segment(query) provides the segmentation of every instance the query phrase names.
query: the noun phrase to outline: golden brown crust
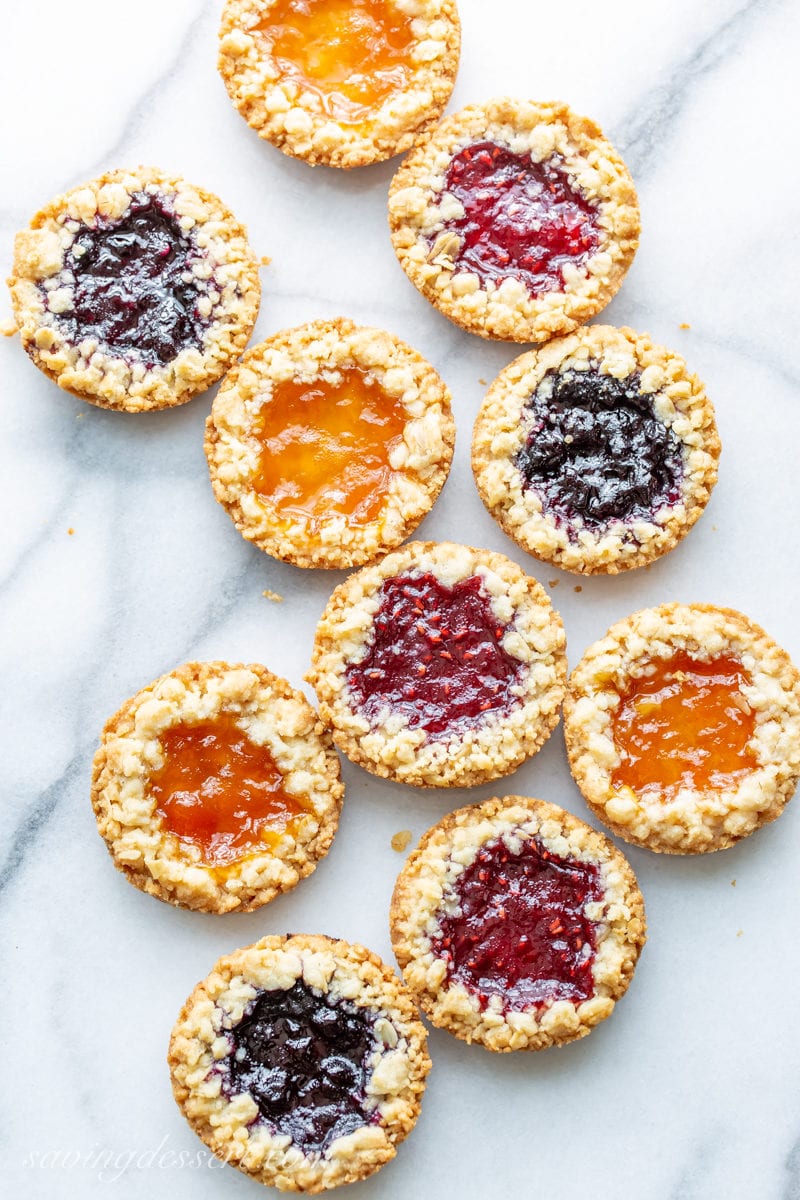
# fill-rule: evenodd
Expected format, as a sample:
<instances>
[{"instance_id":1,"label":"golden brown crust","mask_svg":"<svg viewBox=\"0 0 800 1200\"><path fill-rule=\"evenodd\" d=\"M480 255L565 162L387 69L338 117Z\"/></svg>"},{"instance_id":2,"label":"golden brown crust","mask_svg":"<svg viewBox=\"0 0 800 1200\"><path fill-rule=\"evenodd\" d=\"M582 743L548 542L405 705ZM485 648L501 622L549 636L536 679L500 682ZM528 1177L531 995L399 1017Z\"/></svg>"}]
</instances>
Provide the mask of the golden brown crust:
<instances>
[{"instance_id":1,"label":"golden brown crust","mask_svg":"<svg viewBox=\"0 0 800 1200\"><path fill-rule=\"evenodd\" d=\"M29 229L17 235L12 273L8 282L22 343L34 363L62 389L99 407L136 413L181 405L217 381L246 347L257 316L260 297L258 262L247 241L246 230L216 196L180 178L150 167L111 171L55 198L32 218ZM65 256L79 231L100 218L120 219L128 212L133 194L144 191L164 196L179 219L182 230L195 240L199 253L192 269L202 291L199 302L208 321L201 347L184 349L169 363L151 365L124 358L89 337L74 345L59 326L57 316L72 306L72 275L65 272Z\"/></svg>"},{"instance_id":2,"label":"golden brown crust","mask_svg":"<svg viewBox=\"0 0 800 1200\"><path fill-rule=\"evenodd\" d=\"M352 760L376 775L419 787L470 787L512 772L543 745L558 721L566 668L564 627L541 586L504 555L452 543L412 542L347 579L333 593L317 629L308 681L317 689L321 720L331 728L336 745ZM350 703L346 677L347 666L362 659L370 642L383 581L408 572L418 574L429 572L447 586L478 575L499 623L507 630L501 643L508 654L523 663L518 684L512 689L517 702L507 714L490 713L472 728L430 741L421 728L410 728L405 715L391 712L372 724Z\"/></svg>"},{"instance_id":3,"label":"golden brown crust","mask_svg":"<svg viewBox=\"0 0 800 1200\"><path fill-rule=\"evenodd\" d=\"M614 297L634 257L639 237L639 210L635 189L625 164L595 123L557 102L539 103L501 98L482 105L472 105L446 118L432 133L415 145L394 177L389 192L389 221L393 244L401 265L420 292L455 324L482 337L536 343L570 332L599 312ZM601 242L583 267L565 270L565 288L533 298L519 281L509 276L499 288L483 285L477 276L454 265L458 236L446 234L430 248L429 239L442 229L443 205L451 216L462 206L444 190L445 175L451 158L468 144L487 139L540 162L558 154L559 164L577 188L598 206Z\"/></svg>"},{"instance_id":4,"label":"golden brown crust","mask_svg":"<svg viewBox=\"0 0 800 1200\"><path fill-rule=\"evenodd\" d=\"M401 93L392 93L376 110L373 117L354 125L340 123L323 112L318 97L288 79L250 31L267 16L274 0L227 0L222 16L218 67L233 104L255 132L284 152L312 164L349 169L384 160L409 149L415 139L434 125L445 108L454 86L460 55L460 26L456 0L391 0L396 8L414 21L414 39L410 52L417 64L408 86Z\"/></svg>"},{"instance_id":5,"label":"golden brown crust","mask_svg":"<svg viewBox=\"0 0 800 1200\"><path fill-rule=\"evenodd\" d=\"M564 708L565 739L571 772L591 809L613 832L627 841L660 852L684 854L705 853L727 848L779 816L795 791L800 772L800 676L786 653L757 625L738 611L708 605L671 603L638 612L612 626L604 638L590 646L570 677ZM742 691L755 719L755 732L748 745L759 766L727 790L699 792L685 788L669 801L657 794L639 797L628 787L615 789L611 775L622 759L613 740L611 716L631 679L641 674L653 659L668 660L681 651L702 662L729 655L740 661L751 681Z\"/></svg>"},{"instance_id":6,"label":"golden brown crust","mask_svg":"<svg viewBox=\"0 0 800 1200\"><path fill-rule=\"evenodd\" d=\"M475 423L472 447L472 466L481 500L505 532L530 554L570 571L583 574L613 573L645 566L673 548L701 516L717 478L720 444L713 408L698 377L689 373L682 356L652 342L649 336L624 327L589 326L519 357L500 373L488 391ZM683 469L680 502L656 510L653 521L610 521L600 527L586 525L579 516L567 524L542 511L541 498L525 482L515 460L529 433L525 406L547 375L585 370L590 367L622 380L635 373L641 375L639 392L654 396L654 414L681 442Z\"/></svg>"},{"instance_id":7,"label":"golden brown crust","mask_svg":"<svg viewBox=\"0 0 800 1200\"><path fill-rule=\"evenodd\" d=\"M610 1014L629 984L646 937L644 902L634 874L627 860L608 839L554 804L514 795L493 799L448 814L424 835L398 877L391 904L390 925L393 947L408 986L430 1021L469 1043L478 1042L491 1051L538 1050L582 1038ZM504 1013L497 995L484 1007L463 984L447 980L445 962L432 951L443 905L452 905L454 884L484 844L503 837L513 845L534 837L559 858L573 858L599 865L604 892L603 899L592 904L591 920L596 920L597 944L593 966L594 994L579 1005L565 999Z\"/></svg>"},{"instance_id":8,"label":"golden brown crust","mask_svg":"<svg viewBox=\"0 0 800 1200\"><path fill-rule=\"evenodd\" d=\"M220 959L184 1004L171 1037L168 1058L175 1099L192 1128L214 1154L260 1182L284 1190L313 1194L367 1177L391 1159L416 1122L430 1064L425 1033L410 995L392 970L368 949L321 935L271 936ZM298 978L323 994L375 1012L375 1043L367 1092L368 1106L380 1116L348 1136L337 1139L322 1153L307 1154L284 1135L274 1134L258 1116L256 1105L247 1094L225 1098L211 1068L231 1051L224 1034L238 1023L259 990L289 989Z\"/></svg>"},{"instance_id":9,"label":"golden brown crust","mask_svg":"<svg viewBox=\"0 0 800 1200\"><path fill-rule=\"evenodd\" d=\"M134 886L168 903L203 912L251 911L269 902L310 874L329 849L337 828L343 794L338 760L329 737L303 694L259 664L194 663L189 663L165 675L127 701L107 723L93 765L91 799L100 832L116 866ZM178 723L211 720L222 712L233 715L250 740L268 747L284 777L284 788L302 799L304 811L271 847L218 869L203 863L200 850L163 831L153 798L149 795L148 781L164 760L159 735Z\"/></svg>"},{"instance_id":10,"label":"golden brown crust","mask_svg":"<svg viewBox=\"0 0 800 1200\"><path fill-rule=\"evenodd\" d=\"M251 350L228 375L216 397L206 425L205 447L215 498L223 505L241 534L265 552L301 567L350 568L370 561L401 543L417 526L437 499L451 466L455 437L449 391L433 367L411 347L386 331L360 326L345 318L318 321L280 332ZM401 446L393 453L391 478L383 506L375 520L364 526L351 526L343 515L331 514L318 534L301 515L289 519L253 488L261 447L253 427L262 407L271 403L273 387L288 379L310 380L356 366L402 404L408 417Z\"/></svg>"}]
</instances>

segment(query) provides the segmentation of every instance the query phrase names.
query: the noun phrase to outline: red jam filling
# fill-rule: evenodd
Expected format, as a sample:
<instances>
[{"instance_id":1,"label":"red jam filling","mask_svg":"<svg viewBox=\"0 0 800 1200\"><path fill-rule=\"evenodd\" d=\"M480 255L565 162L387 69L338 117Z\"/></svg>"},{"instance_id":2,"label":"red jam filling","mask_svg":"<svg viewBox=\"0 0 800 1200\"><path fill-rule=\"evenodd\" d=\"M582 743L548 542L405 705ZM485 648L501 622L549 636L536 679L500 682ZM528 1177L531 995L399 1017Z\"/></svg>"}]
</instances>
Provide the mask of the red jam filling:
<instances>
[{"instance_id":1,"label":"red jam filling","mask_svg":"<svg viewBox=\"0 0 800 1200\"><path fill-rule=\"evenodd\" d=\"M500 625L477 575L458 582L452 588L441 583L430 572L418 576L404 575L384 581L373 628L373 637L364 659L347 667L346 680L356 706L372 723L388 708L405 714L410 728L422 728L430 737L445 736L476 726L489 712L508 712L516 702L511 690L519 678L523 664L508 654L501 644L509 626Z\"/></svg>"},{"instance_id":2,"label":"red jam filling","mask_svg":"<svg viewBox=\"0 0 800 1200\"><path fill-rule=\"evenodd\" d=\"M572 186L556 155L538 164L527 154L518 154L488 141L467 146L451 160L443 188L462 204L465 216L445 221L441 230L430 237L431 245L445 232L452 231L462 240L453 262L458 271L476 273L483 287L489 280L499 286L505 278L519 279L533 298L564 287L563 269L568 263L581 268L599 246L600 232L597 207Z\"/></svg>"},{"instance_id":3,"label":"red jam filling","mask_svg":"<svg viewBox=\"0 0 800 1200\"><path fill-rule=\"evenodd\" d=\"M437 914L441 931L433 942L433 952L446 961L448 980L461 984L476 996L484 1009L492 996L499 996L504 1011L525 1009L562 1000L580 1003L594 995L593 965L596 947L596 925L585 915L585 905L603 898L599 867L593 863L562 859L548 851L536 838L524 841L520 850L512 853L501 838L483 845L474 862L456 880L455 891L459 912L455 915Z\"/></svg>"}]
</instances>

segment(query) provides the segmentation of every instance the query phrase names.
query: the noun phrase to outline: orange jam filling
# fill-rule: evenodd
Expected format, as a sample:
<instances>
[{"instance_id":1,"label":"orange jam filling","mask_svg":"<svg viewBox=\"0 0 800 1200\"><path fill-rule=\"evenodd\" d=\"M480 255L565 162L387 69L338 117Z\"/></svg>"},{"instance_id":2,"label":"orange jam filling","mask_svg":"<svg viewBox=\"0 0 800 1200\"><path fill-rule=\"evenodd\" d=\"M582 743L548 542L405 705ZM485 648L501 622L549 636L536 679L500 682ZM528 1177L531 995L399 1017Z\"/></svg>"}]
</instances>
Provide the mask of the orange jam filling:
<instances>
[{"instance_id":1,"label":"orange jam filling","mask_svg":"<svg viewBox=\"0 0 800 1200\"><path fill-rule=\"evenodd\" d=\"M276 0L257 29L264 36L271 56L284 77L318 98L324 112L338 122L355 124L366 119L391 95L405 88L414 69L409 50L414 40L410 19L386 0Z\"/></svg>"},{"instance_id":2,"label":"orange jam filling","mask_svg":"<svg viewBox=\"0 0 800 1200\"><path fill-rule=\"evenodd\" d=\"M340 372L341 380L337 385L320 379L307 383L294 380L275 385L271 402L262 407L254 431L262 447L253 485L257 493L269 502L281 516L306 518L314 535L332 515L344 515L350 527L362 527L374 521L384 505L393 470L388 459L401 438L408 417L400 399L393 398L356 368Z\"/></svg>"},{"instance_id":3,"label":"orange jam filling","mask_svg":"<svg viewBox=\"0 0 800 1200\"><path fill-rule=\"evenodd\" d=\"M682 787L699 793L730 789L759 765L748 744L755 732L755 717L741 689L751 681L739 661L732 657L722 657L702 663L682 652L669 659L649 662L649 673L632 681L612 719L613 739L622 759L611 778L614 788L629 787L637 794L672 801Z\"/></svg>"},{"instance_id":4,"label":"orange jam filling","mask_svg":"<svg viewBox=\"0 0 800 1200\"><path fill-rule=\"evenodd\" d=\"M268 748L252 743L230 714L223 712L213 720L194 724L181 723L166 730L160 738L165 760L163 766L151 777L149 789L164 831L199 848L204 864L213 867L226 866L255 853L270 849L298 816L307 810L305 797L290 796L283 788L284 777Z\"/></svg>"}]
</instances>

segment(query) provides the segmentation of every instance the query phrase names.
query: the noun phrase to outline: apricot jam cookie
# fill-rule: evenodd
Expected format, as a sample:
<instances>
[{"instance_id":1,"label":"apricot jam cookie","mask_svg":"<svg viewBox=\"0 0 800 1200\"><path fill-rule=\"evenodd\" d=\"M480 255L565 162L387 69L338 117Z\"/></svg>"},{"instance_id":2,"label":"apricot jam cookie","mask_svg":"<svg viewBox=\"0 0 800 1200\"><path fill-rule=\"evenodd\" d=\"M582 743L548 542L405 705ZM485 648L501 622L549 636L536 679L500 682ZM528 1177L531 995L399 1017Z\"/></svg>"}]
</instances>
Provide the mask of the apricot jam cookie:
<instances>
[{"instance_id":1,"label":"apricot jam cookie","mask_svg":"<svg viewBox=\"0 0 800 1200\"><path fill-rule=\"evenodd\" d=\"M538 343L571 331L603 309L617 291L637 249L640 228L637 196L626 166L595 123L572 112L566 105L499 99L483 105L472 105L449 117L413 148L392 181L389 200L389 219L394 248L407 275L424 296L454 323L482 337Z\"/></svg>"},{"instance_id":2,"label":"apricot jam cookie","mask_svg":"<svg viewBox=\"0 0 800 1200\"><path fill-rule=\"evenodd\" d=\"M415 137L435 123L447 103L455 81L460 49L460 26L455 0L226 0L220 32L219 68L234 106L258 134L286 153L316 164L349 168L383 160L409 148Z\"/></svg>"},{"instance_id":3,"label":"apricot jam cookie","mask_svg":"<svg viewBox=\"0 0 800 1200\"><path fill-rule=\"evenodd\" d=\"M800 772L800 676L786 654L750 619L731 609L672 603L640 611L613 626L604 638L590 647L570 678L564 708L565 734L571 771L591 810L621 838L660 852L699 853L725 849L779 815L794 792Z\"/></svg>"},{"instance_id":4,"label":"apricot jam cookie","mask_svg":"<svg viewBox=\"0 0 800 1200\"><path fill-rule=\"evenodd\" d=\"M455 436L449 392L436 372L416 351L386 332L340 320L320 321L279 333L249 352L224 380L207 423L205 445L214 493L244 537L275 557L302 567L348 568L368 561L402 542L428 512L448 476Z\"/></svg>"},{"instance_id":5,"label":"apricot jam cookie","mask_svg":"<svg viewBox=\"0 0 800 1200\"><path fill-rule=\"evenodd\" d=\"M355 762L375 774L420 787L473 786L511 772L540 748L558 721L565 680L565 638L562 623L539 584L503 555L450 543L419 542L408 545L350 577L334 591L317 629L309 682L316 688L322 721L332 728L335 744Z\"/></svg>"},{"instance_id":6,"label":"apricot jam cookie","mask_svg":"<svg viewBox=\"0 0 800 1200\"><path fill-rule=\"evenodd\" d=\"M271 936L221 959L186 1001L172 1035L168 1057L176 1101L193 1129L214 1154L260 1182L287 1191L316 1193L369 1176L391 1159L416 1122L430 1064L425 1031L409 994L395 974L369 949L323 936Z\"/></svg>"},{"instance_id":7,"label":"apricot jam cookie","mask_svg":"<svg viewBox=\"0 0 800 1200\"><path fill-rule=\"evenodd\" d=\"M611 574L648 564L674 547L702 514L716 479L720 448L713 408L698 377L689 374L683 358L630 329L592 325L521 356L500 373L486 396L476 421L472 447L472 463L480 498L507 534L529 553L573 572Z\"/></svg>"},{"instance_id":8,"label":"apricot jam cookie","mask_svg":"<svg viewBox=\"0 0 800 1200\"><path fill-rule=\"evenodd\" d=\"M509 795L450 813L424 835L397 880L390 912L391 935L395 952L409 987L430 1021L468 1042L479 1042L492 1051L537 1050L579 1039L610 1014L628 986L645 939L644 903L631 867L609 840L560 808L540 800Z\"/></svg>"},{"instance_id":9,"label":"apricot jam cookie","mask_svg":"<svg viewBox=\"0 0 800 1200\"><path fill-rule=\"evenodd\" d=\"M206 912L251 911L297 885L328 851L337 827L343 794L338 759L315 713L302 694L261 666L194 662L168 673L135 695L107 722L93 766L92 801L99 829L119 870L138 888L169 903Z\"/></svg>"}]
</instances>

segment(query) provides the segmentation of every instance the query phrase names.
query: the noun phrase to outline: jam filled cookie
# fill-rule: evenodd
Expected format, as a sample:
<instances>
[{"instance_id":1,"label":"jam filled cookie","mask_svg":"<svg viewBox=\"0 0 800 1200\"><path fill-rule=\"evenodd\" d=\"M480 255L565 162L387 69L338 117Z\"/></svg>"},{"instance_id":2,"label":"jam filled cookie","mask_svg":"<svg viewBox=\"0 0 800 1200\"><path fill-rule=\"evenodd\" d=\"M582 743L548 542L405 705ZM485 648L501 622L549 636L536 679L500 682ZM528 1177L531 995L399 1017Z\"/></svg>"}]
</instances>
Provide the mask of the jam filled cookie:
<instances>
[{"instance_id":1,"label":"jam filled cookie","mask_svg":"<svg viewBox=\"0 0 800 1200\"><path fill-rule=\"evenodd\" d=\"M394 973L366 948L321 936L268 937L219 960L209 976L197 986L183 1008L171 1038L169 1060L175 1098L190 1125L215 1155L262 1183L287 1191L315 1193L367 1177L390 1160L417 1120L429 1064L425 1032L409 994Z\"/></svg>"},{"instance_id":2,"label":"jam filled cookie","mask_svg":"<svg viewBox=\"0 0 800 1200\"><path fill-rule=\"evenodd\" d=\"M633 258L640 237L637 195L626 166L595 124L559 103L535 103L503 99L469 107L451 116L411 151L394 178L390 191L389 217L393 243L402 267L422 294L453 322L482 337L540 343L588 321L614 297Z\"/></svg>"},{"instance_id":3,"label":"jam filled cookie","mask_svg":"<svg viewBox=\"0 0 800 1200\"><path fill-rule=\"evenodd\" d=\"M552 342L511 362L492 384L475 423L471 460L481 500L508 535L530 554L578 573L612 573L645 565L673 548L702 514L716 479L720 446L712 407L698 378L688 373L684 359L633 330L594 325Z\"/></svg>"},{"instance_id":4,"label":"jam filled cookie","mask_svg":"<svg viewBox=\"0 0 800 1200\"><path fill-rule=\"evenodd\" d=\"M317 629L309 681L318 692L321 719L332 728L335 744L355 762L378 776L421 787L472 786L511 772L540 748L558 721L565 680L565 639L562 623L539 584L503 555L450 543L412 543L349 578L335 590Z\"/></svg>"},{"instance_id":5,"label":"jam filled cookie","mask_svg":"<svg viewBox=\"0 0 800 1200\"><path fill-rule=\"evenodd\" d=\"M613 626L604 638L590 647L570 678L564 708L565 734L571 771L591 810L621 838L659 852L698 853L725 849L779 815L794 792L800 772L800 676L783 650L745 616L730 609L672 603L639 612Z\"/></svg>"},{"instance_id":6,"label":"jam filled cookie","mask_svg":"<svg viewBox=\"0 0 800 1200\"><path fill-rule=\"evenodd\" d=\"M460 49L460 27L455 0L226 0L220 32L219 68L233 104L254 130L283 151L314 164L351 168L382 160L408 149L415 137L435 123L447 103L455 81Z\"/></svg>"},{"instance_id":7,"label":"jam filled cookie","mask_svg":"<svg viewBox=\"0 0 800 1200\"><path fill-rule=\"evenodd\" d=\"M539 800L511 796L452 812L425 834L398 878L390 912L392 942L408 986L431 1021L468 1042L479 1042L492 1051L537 1050L581 1038L608 1016L628 987L645 937L644 902L629 864L609 840L560 808Z\"/></svg>"},{"instance_id":8,"label":"jam filled cookie","mask_svg":"<svg viewBox=\"0 0 800 1200\"><path fill-rule=\"evenodd\" d=\"M298 884L328 851L338 824L343 792L338 759L306 697L260 665L190 663L166 675L127 701L107 724L93 765L92 800L99 829L117 866L136 887L170 903L206 912L251 911Z\"/></svg>"},{"instance_id":9,"label":"jam filled cookie","mask_svg":"<svg viewBox=\"0 0 800 1200\"><path fill-rule=\"evenodd\" d=\"M182 404L217 381L245 348L256 320L260 296L258 264L241 225L217 197L181 179L150 168L114 171L61 195L34 216L29 229L17 235L10 287L14 312L24 346L34 363L63 389L95 405L134 413Z\"/></svg>"},{"instance_id":10,"label":"jam filled cookie","mask_svg":"<svg viewBox=\"0 0 800 1200\"><path fill-rule=\"evenodd\" d=\"M398 545L420 522L437 498L450 469L455 433L448 391L434 369L415 351L387 333L340 319L313 323L278 334L252 350L224 381L207 422L206 449L214 492L243 536L271 555L302 567L346 568L359 565Z\"/></svg>"}]
</instances>

